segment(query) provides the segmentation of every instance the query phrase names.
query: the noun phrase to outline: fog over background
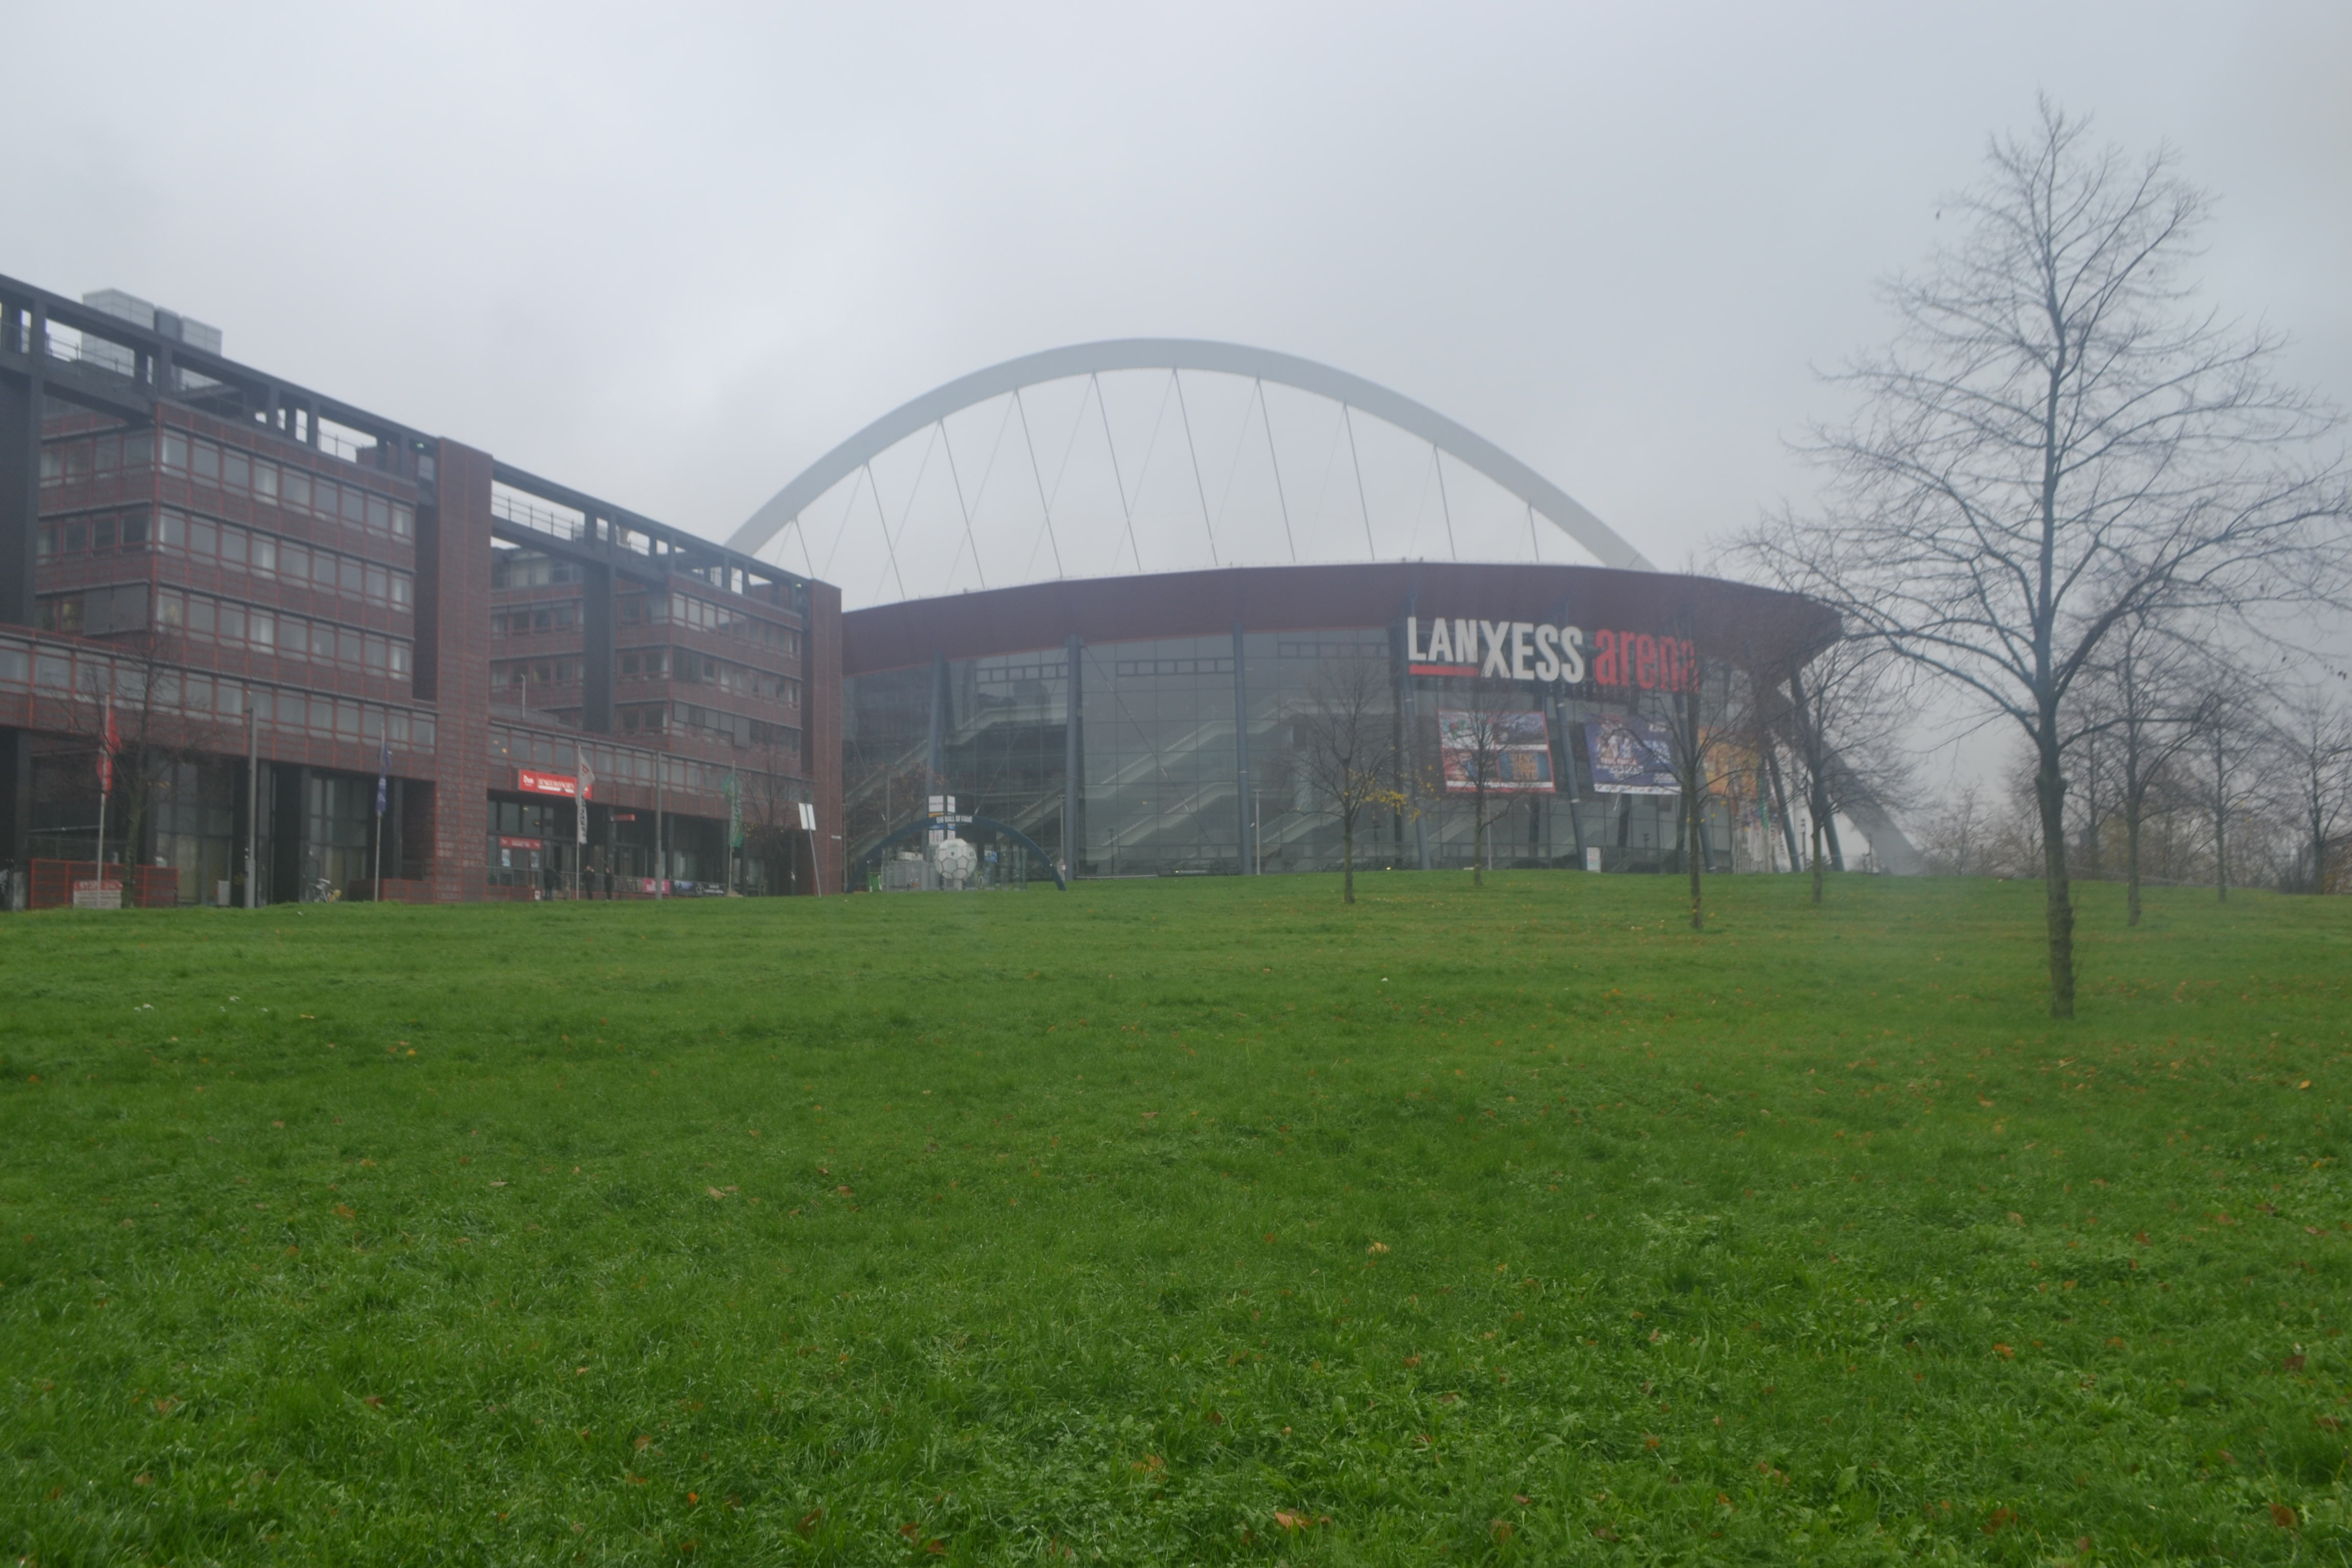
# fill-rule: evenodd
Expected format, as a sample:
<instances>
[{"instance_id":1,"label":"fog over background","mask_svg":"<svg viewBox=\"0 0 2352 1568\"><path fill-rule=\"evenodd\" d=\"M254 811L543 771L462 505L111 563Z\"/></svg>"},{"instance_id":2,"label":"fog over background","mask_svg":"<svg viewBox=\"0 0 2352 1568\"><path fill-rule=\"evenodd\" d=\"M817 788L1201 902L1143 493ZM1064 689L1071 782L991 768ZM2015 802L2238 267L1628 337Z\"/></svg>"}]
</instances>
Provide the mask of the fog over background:
<instances>
[{"instance_id":1,"label":"fog over background","mask_svg":"<svg viewBox=\"0 0 2352 1568\"><path fill-rule=\"evenodd\" d=\"M2135 152L2168 141L2221 203L2204 274L2213 301L2294 334L2288 375L2352 401L2352 7L2342 4L1547 6L814 7L26 5L6 5L20 160L0 220L0 270L68 294L112 285L223 328L228 354L718 539L810 460L884 410L961 373L1033 350L1103 336L1211 336L1297 353L1369 376L1454 416L1550 477L1663 565L1678 565L1813 481L1783 443L1841 403L1812 374L1888 331L1872 284L1937 241L1939 195L1974 178L1990 133L2027 124L2042 89Z\"/></svg>"}]
</instances>

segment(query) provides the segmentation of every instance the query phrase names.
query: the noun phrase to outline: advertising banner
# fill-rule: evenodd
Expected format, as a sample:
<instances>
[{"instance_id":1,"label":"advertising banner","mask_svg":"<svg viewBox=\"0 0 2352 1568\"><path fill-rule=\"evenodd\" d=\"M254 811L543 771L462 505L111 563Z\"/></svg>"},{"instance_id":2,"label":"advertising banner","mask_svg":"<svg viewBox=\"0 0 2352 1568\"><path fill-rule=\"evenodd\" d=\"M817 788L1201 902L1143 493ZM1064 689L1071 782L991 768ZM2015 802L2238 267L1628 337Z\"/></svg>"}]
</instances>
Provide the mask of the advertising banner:
<instances>
[{"instance_id":1,"label":"advertising banner","mask_svg":"<svg viewBox=\"0 0 2352 1568\"><path fill-rule=\"evenodd\" d=\"M1607 794L1677 795L1680 787L1675 774L1671 736L1664 724L1643 716L1610 716L1588 721L1586 728L1595 792Z\"/></svg>"},{"instance_id":2,"label":"advertising banner","mask_svg":"<svg viewBox=\"0 0 2352 1568\"><path fill-rule=\"evenodd\" d=\"M1486 791L1511 793L1553 793L1555 789L1546 715L1538 710L1478 711L1442 710L1438 713L1440 753L1446 794L1476 794L1483 765Z\"/></svg>"}]
</instances>

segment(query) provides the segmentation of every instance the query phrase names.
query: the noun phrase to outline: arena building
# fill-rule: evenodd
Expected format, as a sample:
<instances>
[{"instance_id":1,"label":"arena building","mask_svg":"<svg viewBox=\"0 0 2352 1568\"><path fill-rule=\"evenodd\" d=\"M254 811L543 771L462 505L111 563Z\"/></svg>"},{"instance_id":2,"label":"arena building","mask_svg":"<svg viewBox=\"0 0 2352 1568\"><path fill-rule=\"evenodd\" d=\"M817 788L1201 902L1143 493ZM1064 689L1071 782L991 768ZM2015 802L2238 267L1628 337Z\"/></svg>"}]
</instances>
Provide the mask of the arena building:
<instances>
[{"instance_id":1,"label":"arena building","mask_svg":"<svg viewBox=\"0 0 2352 1568\"><path fill-rule=\"evenodd\" d=\"M796 478L734 536L737 549L774 552L787 541L840 562L845 526L883 543L876 598L845 614L842 788L853 883L937 886L922 844L954 835L983 847L982 880L1335 869L1343 837L1307 743L1345 672L1377 668L1372 729L1390 785L1358 826L1359 866L1425 869L1471 864L1658 872L1697 857L1717 872L1797 865L1796 821L1769 733L1795 670L1837 634L1834 617L1810 601L1750 586L1654 571L1633 545L1526 465L1444 416L1373 383L1293 355L1190 340L1132 340L1058 349L975 372L877 419ZM1276 430L1313 426L1306 400L1336 409L1331 452L1349 528L1303 542L1312 500L1276 449ZM1040 460L1041 388L1074 388L1072 442L1099 416L1107 482L1088 506L1070 500L1071 447ZM1092 529L1126 573L1002 584L1047 543L1058 568ZM1103 377L1123 374L1144 382L1132 428L1150 430L1120 447ZM1254 553L1271 561L1144 572L1144 539L1159 557L1194 541L1213 559ZM1253 520L1233 503L1242 458L1263 438L1263 507ZM1407 463L1367 484L1370 421L1381 424ZM1234 384L1239 414L1210 442L1204 380ZM1417 481L1433 526L1417 539L1386 515ZM1378 559L1415 546L1507 551L1504 561ZM1685 844L1681 780L1705 775L1699 843ZM989 525L990 476L1011 470L1016 516ZM941 563L947 594L907 595L908 574ZM1155 452L1171 481L1157 520L1144 519ZM929 539L913 543L926 480L940 496ZM1493 504L1484 538L1472 536L1472 489L1482 482ZM1356 552L1368 559L1300 563L1301 548ZM877 461L920 449L891 479ZM1900 843L1874 812L1873 843ZM1292 395L1278 421L1269 385ZM1675 723L1696 742L1676 757Z\"/></svg>"}]
</instances>

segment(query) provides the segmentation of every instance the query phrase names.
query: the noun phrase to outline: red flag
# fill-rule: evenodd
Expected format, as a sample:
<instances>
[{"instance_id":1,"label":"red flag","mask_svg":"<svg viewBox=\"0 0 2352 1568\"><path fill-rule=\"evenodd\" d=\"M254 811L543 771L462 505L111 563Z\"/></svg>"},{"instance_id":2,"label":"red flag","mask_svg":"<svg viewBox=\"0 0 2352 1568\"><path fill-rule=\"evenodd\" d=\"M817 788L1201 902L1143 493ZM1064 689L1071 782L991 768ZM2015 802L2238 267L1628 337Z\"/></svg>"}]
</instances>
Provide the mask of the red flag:
<instances>
[{"instance_id":1,"label":"red flag","mask_svg":"<svg viewBox=\"0 0 2352 1568\"><path fill-rule=\"evenodd\" d=\"M110 792L113 781L113 761L121 744L110 695L106 701L101 753L100 763L100 779L102 791Z\"/></svg>"}]
</instances>

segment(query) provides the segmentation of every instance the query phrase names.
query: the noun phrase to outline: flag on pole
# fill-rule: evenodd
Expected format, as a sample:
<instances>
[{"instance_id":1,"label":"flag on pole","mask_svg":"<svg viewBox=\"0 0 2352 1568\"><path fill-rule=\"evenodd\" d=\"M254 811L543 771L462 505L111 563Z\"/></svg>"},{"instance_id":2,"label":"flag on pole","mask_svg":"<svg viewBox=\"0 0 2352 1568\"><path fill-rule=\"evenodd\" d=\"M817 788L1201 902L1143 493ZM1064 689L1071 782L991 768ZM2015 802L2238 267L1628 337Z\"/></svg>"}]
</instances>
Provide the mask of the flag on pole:
<instances>
[{"instance_id":1,"label":"flag on pole","mask_svg":"<svg viewBox=\"0 0 2352 1568\"><path fill-rule=\"evenodd\" d=\"M113 784L114 759L120 749L120 738L111 705L110 692L106 698L99 773L101 792L110 792Z\"/></svg>"}]
</instances>

